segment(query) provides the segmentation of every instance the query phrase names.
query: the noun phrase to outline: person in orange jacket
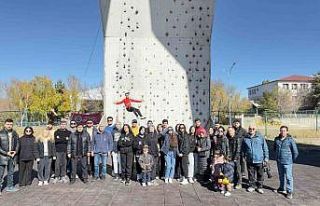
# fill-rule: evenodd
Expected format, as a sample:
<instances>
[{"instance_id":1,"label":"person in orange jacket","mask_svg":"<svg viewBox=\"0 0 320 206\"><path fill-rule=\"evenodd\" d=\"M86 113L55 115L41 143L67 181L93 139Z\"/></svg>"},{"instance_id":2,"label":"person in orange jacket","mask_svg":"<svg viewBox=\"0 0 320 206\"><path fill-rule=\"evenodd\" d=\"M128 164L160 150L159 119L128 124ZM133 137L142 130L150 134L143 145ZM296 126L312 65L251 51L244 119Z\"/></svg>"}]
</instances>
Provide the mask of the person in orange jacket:
<instances>
[{"instance_id":1,"label":"person in orange jacket","mask_svg":"<svg viewBox=\"0 0 320 206\"><path fill-rule=\"evenodd\" d=\"M133 112L134 114L137 118L140 117L140 119L144 119L146 117L143 117L140 110L132 106L132 102L139 103L143 102L143 100L139 100L131 99L130 97L130 93L128 92L125 93L125 98L120 101L116 101L115 104L117 105L124 104L126 108L127 111L129 112Z\"/></svg>"}]
</instances>

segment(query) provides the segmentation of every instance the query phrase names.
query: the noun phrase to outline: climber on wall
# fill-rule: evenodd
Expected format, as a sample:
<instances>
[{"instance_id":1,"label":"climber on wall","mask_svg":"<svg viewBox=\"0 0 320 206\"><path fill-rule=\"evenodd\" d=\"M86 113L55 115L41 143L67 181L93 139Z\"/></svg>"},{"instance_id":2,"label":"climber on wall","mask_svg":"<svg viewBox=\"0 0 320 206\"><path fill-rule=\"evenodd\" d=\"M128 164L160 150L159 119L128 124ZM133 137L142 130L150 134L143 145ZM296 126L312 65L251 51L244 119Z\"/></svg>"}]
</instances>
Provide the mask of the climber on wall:
<instances>
[{"instance_id":1,"label":"climber on wall","mask_svg":"<svg viewBox=\"0 0 320 206\"><path fill-rule=\"evenodd\" d=\"M128 92L125 93L125 97L124 99L120 101L116 101L115 103L116 105L120 105L120 104L124 103L125 106L127 111L129 112L133 112L136 117L138 118L140 115L140 119L144 119L146 117L143 117L139 109L136 108L132 106L132 102L139 103L143 102L143 100L139 100L131 99L130 97L130 93Z\"/></svg>"}]
</instances>

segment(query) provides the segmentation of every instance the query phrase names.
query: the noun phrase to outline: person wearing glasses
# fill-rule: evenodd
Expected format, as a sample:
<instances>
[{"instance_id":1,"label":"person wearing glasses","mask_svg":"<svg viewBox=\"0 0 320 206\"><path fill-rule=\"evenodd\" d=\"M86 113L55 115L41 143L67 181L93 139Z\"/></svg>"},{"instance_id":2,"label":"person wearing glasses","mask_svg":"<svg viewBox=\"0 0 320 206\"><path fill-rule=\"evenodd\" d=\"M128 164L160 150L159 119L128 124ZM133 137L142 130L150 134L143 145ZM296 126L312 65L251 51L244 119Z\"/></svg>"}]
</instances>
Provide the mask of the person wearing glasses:
<instances>
[{"instance_id":1,"label":"person wearing glasses","mask_svg":"<svg viewBox=\"0 0 320 206\"><path fill-rule=\"evenodd\" d=\"M19 165L19 186L22 187L27 186L32 184L32 172L34 161L34 160L39 158L37 147L36 139L33 134L34 134L33 128L31 127L26 127L24 130L23 136L19 139L19 147L18 151Z\"/></svg>"},{"instance_id":2,"label":"person wearing glasses","mask_svg":"<svg viewBox=\"0 0 320 206\"><path fill-rule=\"evenodd\" d=\"M15 163L16 155L17 153L19 136L15 130L13 130L13 120L11 119L6 119L5 122L4 127L0 132L0 196L2 187L4 172L5 174L5 169L7 169L7 184L6 191L9 192L15 192L19 190L13 186L13 178Z\"/></svg>"},{"instance_id":3,"label":"person wearing glasses","mask_svg":"<svg viewBox=\"0 0 320 206\"><path fill-rule=\"evenodd\" d=\"M167 133L165 137L164 143L161 149L161 150L164 154L164 156L166 164L165 175L165 182L166 184L171 183L174 176L175 170L176 161L176 157L178 153L178 140L177 136L174 131L172 127L168 127L167 129Z\"/></svg>"},{"instance_id":4,"label":"person wearing glasses","mask_svg":"<svg viewBox=\"0 0 320 206\"><path fill-rule=\"evenodd\" d=\"M225 130L224 127L220 126L217 131L218 131L217 135L213 136L213 142L212 140L213 146L212 144L213 151L213 155L216 150L222 151L221 152L223 153L224 157L228 158L229 156L229 143L228 139L225 134Z\"/></svg>"},{"instance_id":5,"label":"person wearing glasses","mask_svg":"<svg viewBox=\"0 0 320 206\"><path fill-rule=\"evenodd\" d=\"M179 163L179 168L181 172L182 180L179 184L184 185L188 184L188 179L187 181L188 175L188 166L189 162L188 161L188 157L190 150L190 140L189 135L186 131L186 127L184 124L180 124L178 128L178 150L179 152L178 157L180 164Z\"/></svg>"},{"instance_id":6,"label":"person wearing glasses","mask_svg":"<svg viewBox=\"0 0 320 206\"><path fill-rule=\"evenodd\" d=\"M95 127L92 119L88 119L86 122L86 125L85 130L89 135L90 138L89 138L91 146L92 148L93 146L93 138L94 134L98 133L98 129ZM96 179L94 177L94 169L95 171L94 162L94 155L92 154L88 160L89 160L88 165L88 173L89 177L92 177L92 179Z\"/></svg>"},{"instance_id":7,"label":"person wearing glasses","mask_svg":"<svg viewBox=\"0 0 320 206\"><path fill-rule=\"evenodd\" d=\"M242 144L242 148L241 150L243 155L246 160L248 172L249 186L247 189L248 192L252 192L255 190L254 185L256 184L257 187L256 190L258 193L262 194L264 193L263 189L264 175L264 165L266 165L269 159L269 153L268 146L264 137L256 131L256 125L250 125L248 129L248 134L244 138Z\"/></svg>"},{"instance_id":8,"label":"person wearing glasses","mask_svg":"<svg viewBox=\"0 0 320 206\"><path fill-rule=\"evenodd\" d=\"M105 128L105 131L109 132L113 135L114 130L116 126L117 125L113 124L113 117L112 116L108 116L107 119L107 124Z\"/></svg>"},{"instance_id":9,"label":"person wearing glasses","mask_svg":"<svg viewBox=\"0 0 320 206\"><path fill-rule=\"evenodd\" d=\"M52 181L54 185L55 184L60 181L64 183L68 183L69 181L66 174L67 158L67 148L68 142L70 138L71 133L72 132L67 129L67 122L65 121L61 121L59 129L57 129L54 133L54 139L56 152L55 169L55 179Z\"/></svg>"},{"instance_id":10,"label":"person wearing glasses","mask_svg":"<svg viewBox=\"0 0 320 206\"><path fill-rule=\"evenodd\" d=\"M77 125L76 121L72 120L70 122L69 128L70 127L69 129L71 133L72 131L72 133L76 131L76 127Z\"/></svg>"}]
</instances>

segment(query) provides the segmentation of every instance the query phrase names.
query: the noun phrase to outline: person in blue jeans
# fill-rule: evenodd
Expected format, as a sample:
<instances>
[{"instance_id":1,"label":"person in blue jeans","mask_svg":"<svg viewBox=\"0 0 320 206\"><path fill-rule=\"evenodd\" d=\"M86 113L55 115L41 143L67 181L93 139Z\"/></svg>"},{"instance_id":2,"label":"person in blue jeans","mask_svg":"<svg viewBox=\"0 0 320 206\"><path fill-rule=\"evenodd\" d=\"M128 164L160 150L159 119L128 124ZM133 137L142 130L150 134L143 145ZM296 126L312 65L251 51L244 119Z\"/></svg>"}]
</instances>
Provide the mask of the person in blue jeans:
<instances>
[{"instance_id":1,"label":"person in blue jeans","mask_svg":"<svg viewBox=\"0 0 320 206\"><path fill-rule=\"evenodd\" d=\"M279 177L280 185L278 189L274 191L276 192L284 194L285 194L288 199L292 199L293 197L293 176L292 169L294 160L298 157L298 151L296 143L292 136L288 133L288 127L286 126L281 126L280 128L280 132L279 136L275 137L274 142L274 150L276 155L276 159ZM285 187L285 182L286 184L286 190Z\"/></svg>"},{"instance_id":2,"label":"person in blue jeans","mask_svg":"<svg viewBox=\"0 0 320 206\"><path fill-rule=\"evenodd\" d=\"M107 172L107 159L111 152L113 148L113 138L111 132L107 131L103 125L98 126L98 131L93 134L93 144L94 164L94 180L98 180L100 175L99 165L102 164L101 179L105 180Z\"/></svg>"},{"instance_id":3,"label":"person in blue jeans","mask_svg":"<svg viewBox=\"0 0 320 206\"><path fill-rule=\"evenodd\" d=\"M172 127L168 127L167 133L165 137L164 143L161 149L165 156L166 167L165 172L165 182L166 184L171 183L174 176L175 171L176 157L179 152L178 151L178 138L176 134L174 132Z\"/></svg>"}]
</instances>

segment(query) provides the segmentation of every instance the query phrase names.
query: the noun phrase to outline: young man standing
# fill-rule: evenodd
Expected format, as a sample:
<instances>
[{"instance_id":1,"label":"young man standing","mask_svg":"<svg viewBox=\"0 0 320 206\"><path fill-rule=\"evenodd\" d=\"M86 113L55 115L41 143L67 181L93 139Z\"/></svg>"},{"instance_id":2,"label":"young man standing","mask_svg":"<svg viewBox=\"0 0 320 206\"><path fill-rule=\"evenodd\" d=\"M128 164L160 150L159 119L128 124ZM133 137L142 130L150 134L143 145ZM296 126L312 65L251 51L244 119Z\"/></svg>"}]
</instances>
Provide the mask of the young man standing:
<instances>
[{"instance_id":1,"label":"young man standing","mask_svg":"<svg viewBox=\"0 0 320 206\"><path fill-rule=\"evenodd\" d=\"M286 196L289 200L293 198L293 178L292 169L294 160L298 157L298 151L297 146L295 141L292 136L288 134L288 127L286 126L281 126L280 128L280 132L279 136L275 138L274 143L274 150L276 154L276 159L278 170L280 185L280 186L275 192L286 194ZM286 186L286 190L285 187L285 182L287 183Z\"/></svg>"},{"instance_id":2,"label":"young man standing","mask_svg":"<svg viewBox=\"0 0 320 206\"><path fill-rule=\"evenodd\" d=\"M67 128L67 122L65 121L61 121L60 126L60 128L54 132L55 145L56 149L55 171L55 178L53 181L54 184L58 182L61 178L62 183L68 183L68 179L66 175L67 155L67 149L68 141L70 137L71 133Z\"/></svg>"},{"instance_id":3,"label":"young man standing","mask_svg":"<svg viewBox=\"0 0 320 206\"><path fill-rule=\"evenodd\" d=\"M93 143L93 139L94 133L95 135L98 131L96 127L94 125L93 121L90 119L89 118L86 122L86 125L85 130L89 135L90 138L89 138L91 146L92 148ZM93 155L87 160L89 161L88 164L88 175L94 179L94 155Z\"/></svg>"},{"instance_id":4,"label":"young man standing","mask_svg":"<svg viewBox=\"0 0 320 206\"><path fill-rule=\"evenodd\" d=\"M256 183L257 189L256 189L258 193L263 194L264 192L262 188L263 188L264 175L264 165L268 163L269 157L269 153L268 146L266 142L265 138L258 133L256 132L256 128L254 125L250 125L248 130L249 130L248 134L245 137L242 143L242 152L246 160L247 164L248 172L249 186L247 189L248 192L252 192L255 190L254 187L254 183Z\"/></svg>"},{"instance_id":5,"label":"young man standing","mask_svg":"<svg viewBox=\"0 0 320 206\"><path fill-rule=\"evenodd\" d=\"M0 131L0 194L1 196L1 191L5 169L7 168L7 186L6 191L9 192L15 192L19 190L15 188L13 184L13 178L15 163L15 157L17 152L18 146L18 141L19 137L17 133L13 128L13 121L12 119L8 119L6 120L5 121L4 127L5 128Z\"/></svg>"},{"instance_id":6,"label":"young man standing","mask_svg":"<svg viewBox=\"0 0 320 206\"><path fill-rule=\"evenodd\" d=\"M242 127L240 119L235 119L233 122L233 127L235 130L235 138L238 139L239 139L241 145L244 138L247 133L247 131ZM245 159L242 157L240 157L240 165L241 169L242 177L245 177L247 172L247 168Z\"/></svg>"}]
</instances>

